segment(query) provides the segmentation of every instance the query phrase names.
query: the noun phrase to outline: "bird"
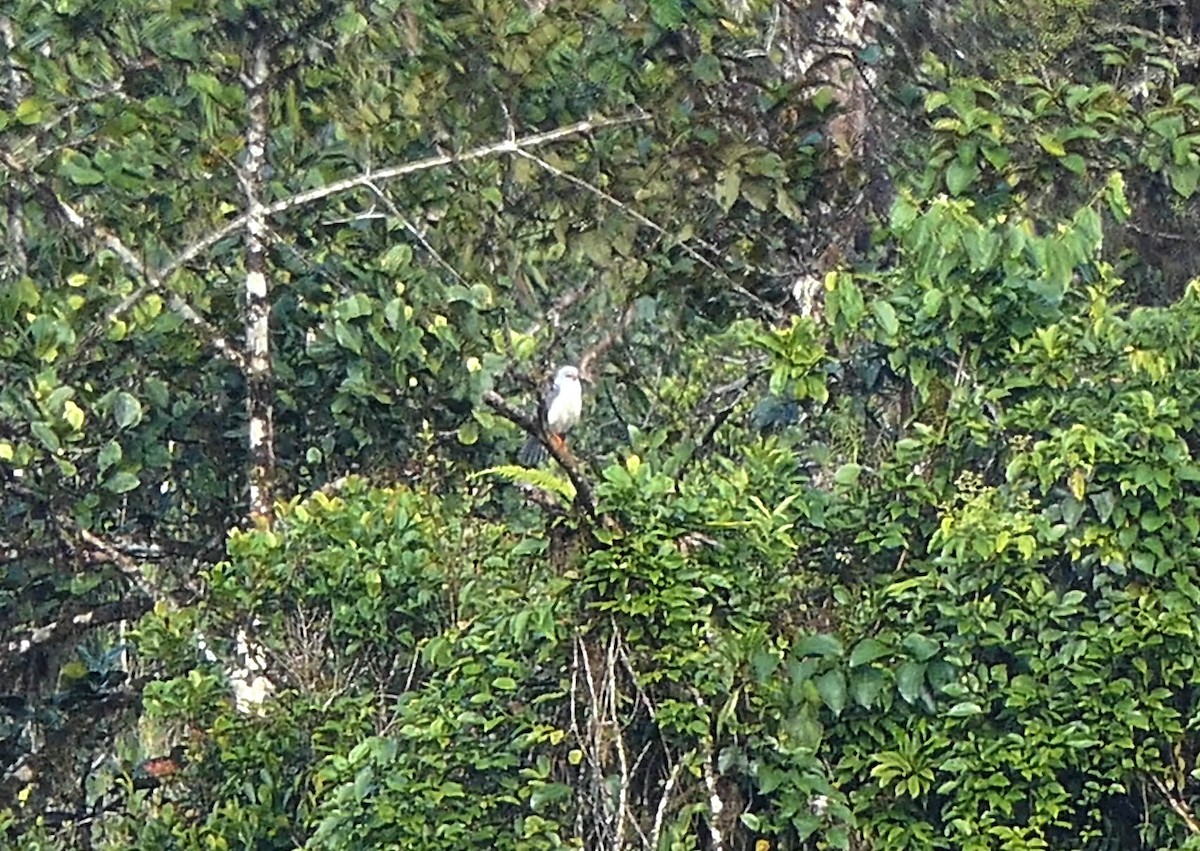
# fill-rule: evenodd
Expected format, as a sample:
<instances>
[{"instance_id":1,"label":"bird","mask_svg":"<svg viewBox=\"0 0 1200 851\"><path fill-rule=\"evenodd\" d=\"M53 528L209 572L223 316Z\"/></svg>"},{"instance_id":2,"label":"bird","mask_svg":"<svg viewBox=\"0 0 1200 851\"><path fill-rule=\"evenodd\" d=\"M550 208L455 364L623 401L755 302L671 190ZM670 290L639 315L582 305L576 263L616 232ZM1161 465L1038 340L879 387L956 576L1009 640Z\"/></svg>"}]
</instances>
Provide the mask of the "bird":
<instances>
[{"instance_id":1,"label":"bird","mask_svg":"<svg viewBox=\"0 0 1200 851\"><path fill-rule=\"evenodd\" d=\"M165 781L179 773L187 763L186 748L181 745L175 745L167 756L153 757L143 760L133 769L133 785L135 789L148 789L155 788Z\"/></svg>"},{"instance_id":2,"label":"bird","mask_svg":"<svg viewBox=\"0 0 1200 851\"><path fill-rule=\"evenodd\" d=\"M578 368L572 365L559 367L552 383L545 390L539 403L538 422L547 440L560 449L565 449L564 434L580 421L582 410L582 383L589 380L582 376ZM548 453L538 436L531 434L518 454L518 461L527 466L535 466L544 461Z\"/></svg>"}]
</instances>

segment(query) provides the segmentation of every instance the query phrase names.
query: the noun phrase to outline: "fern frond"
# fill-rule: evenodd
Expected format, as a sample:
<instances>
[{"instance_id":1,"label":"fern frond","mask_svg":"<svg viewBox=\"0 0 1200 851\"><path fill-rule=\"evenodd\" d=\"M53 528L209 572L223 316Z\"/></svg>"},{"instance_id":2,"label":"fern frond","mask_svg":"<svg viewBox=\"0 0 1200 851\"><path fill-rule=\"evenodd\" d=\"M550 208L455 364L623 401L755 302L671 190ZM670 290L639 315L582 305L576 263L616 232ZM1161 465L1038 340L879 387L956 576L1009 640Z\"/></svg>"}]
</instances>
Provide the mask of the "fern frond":
<instances>
[{"instance_id":1,"label":"fern frond","mask_svg":"<svg viewBox=\"0 0 1200 851\"><path fill-rule=\"evenodd\" d=\"M521 485L536 488L558 494L568 501L574 501L576 489L569 479L540 468L529 468L517 465L502 465L480 471L472 476L473 478L491 475Z\"/></svg>"}]
</instances>

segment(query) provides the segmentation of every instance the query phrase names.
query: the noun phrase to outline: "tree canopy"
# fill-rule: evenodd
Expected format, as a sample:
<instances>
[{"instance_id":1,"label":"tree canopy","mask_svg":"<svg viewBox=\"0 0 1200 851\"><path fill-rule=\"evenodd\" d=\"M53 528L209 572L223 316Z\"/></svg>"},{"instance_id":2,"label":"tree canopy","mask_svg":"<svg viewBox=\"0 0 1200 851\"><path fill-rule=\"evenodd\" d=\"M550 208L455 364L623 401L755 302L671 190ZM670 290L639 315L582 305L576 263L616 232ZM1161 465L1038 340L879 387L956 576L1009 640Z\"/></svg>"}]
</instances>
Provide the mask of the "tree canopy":
<instances>
[{"instance_id":1,"label":"tree canopy","mask_svg":"<svg viewBox=\"0 0 1200 851\"><path fill-rule=\"evenodd\" d=\"M150 0L14 0L0 15L0 164L4 177L0 298L0 843L18 849L705 849L1144 849L1200 847L1200 673L1199 254L1194 247L1200 167L1200 54L1189 4L1053 0L1033 4L799 3L780 0ZM516 464L516 448L541 433L535 407L542 379L567 362L591 379L582 421L537 469Z\"/></svg>"}]
</instances>

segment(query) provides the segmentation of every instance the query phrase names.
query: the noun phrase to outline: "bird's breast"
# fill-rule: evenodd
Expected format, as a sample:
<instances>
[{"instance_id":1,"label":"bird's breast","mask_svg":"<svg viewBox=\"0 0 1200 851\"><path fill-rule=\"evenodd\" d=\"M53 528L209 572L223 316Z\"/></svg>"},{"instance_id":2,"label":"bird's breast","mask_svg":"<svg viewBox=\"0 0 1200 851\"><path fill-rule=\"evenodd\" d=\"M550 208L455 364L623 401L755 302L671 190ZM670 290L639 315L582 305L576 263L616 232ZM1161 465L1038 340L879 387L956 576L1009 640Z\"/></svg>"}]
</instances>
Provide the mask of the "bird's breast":
<instances>
[{"instance_id":1,"label":"bird's breast","mask_svg":"<svg viewBox=\"0 0 1200 851\"><path fill-rule=\"evenodd\" d=\"M561 434L577 424L581 416L582 404L582 394L578 387L563 387L555 396L550 405L546 416L548 428L555 433Z\"/></svg>"}]
</instances>

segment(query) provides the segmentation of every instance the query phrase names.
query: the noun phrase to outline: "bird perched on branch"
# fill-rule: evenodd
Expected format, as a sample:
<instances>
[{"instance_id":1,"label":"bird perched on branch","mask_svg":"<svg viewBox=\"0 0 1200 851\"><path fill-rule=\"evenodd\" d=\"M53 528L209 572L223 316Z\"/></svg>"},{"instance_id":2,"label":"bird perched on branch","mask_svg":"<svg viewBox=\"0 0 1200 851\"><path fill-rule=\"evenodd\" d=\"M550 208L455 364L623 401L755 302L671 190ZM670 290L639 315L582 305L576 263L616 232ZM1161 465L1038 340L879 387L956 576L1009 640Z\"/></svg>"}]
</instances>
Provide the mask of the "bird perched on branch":
<instances>
[{"instance_id":1,"label":"bird perched on branch","mask_svg":"<svg viewBox=\"0 0 1200 851\"><path fill-rule=\"evenodd\" d=\"M582 412L582 381L589 381L581 375L577 367L568 365L558 369L552 383L545 390L539 404L538 421L547 441L560 449L565 449L564 434L579 422ZM535 435L530 435L518 455L518 461L527 466L534 466L544 461L548 453L541 440Z\"/></svg>"}]
</instances>

